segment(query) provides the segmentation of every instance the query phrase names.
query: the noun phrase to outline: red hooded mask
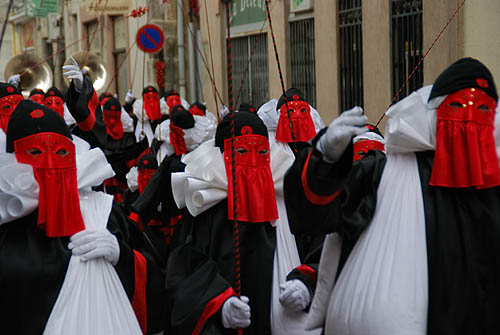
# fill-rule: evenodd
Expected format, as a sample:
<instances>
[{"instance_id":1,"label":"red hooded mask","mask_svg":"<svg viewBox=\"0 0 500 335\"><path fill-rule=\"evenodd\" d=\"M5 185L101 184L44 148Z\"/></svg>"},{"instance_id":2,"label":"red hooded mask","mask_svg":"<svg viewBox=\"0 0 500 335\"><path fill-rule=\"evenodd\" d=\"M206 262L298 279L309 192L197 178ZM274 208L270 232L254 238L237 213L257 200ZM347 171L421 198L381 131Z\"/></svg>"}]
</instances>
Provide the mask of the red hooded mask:
<instances>
[{"instance_id":1,"label":"red hooded mask","mask_svg":"<svg viewBox=\"0 0 500 335\"><path fill-rule=\"evenodd\" d=\"M436 148L434 162L430 184L434 186L455 187L474 187L478 189L494 187L500 185L500 172L495 142L493 134L495 113L497 102L482 89L474 88L466 88L450 94L446 98L437 109Z\"/></svg>"},{"instance_id":2,"label":"red hooded mask","mask_svg":"<svg viewBox=\"0 0 500 335\"><path fill-rule=\"evenodd\" d=\"M25 100L21 94L9 94L11 95L4 96L0 98L0 127L5 133L7 130L7 128L10 117L20 101Z\"/></svg>"},{"instance_id":3,"label":"red hooded mask","mask_svg":"<svg viewBox=\"0 0 500 335\"><path fill-rule=\"evenodd\" d=\"M143 102L143 107L147 115L149 120L152 121L160 120L162 116L161 115L159 96L156 90L152 87L148 87L144 90L142 98Z\"/></svg>"},{"instance_id":4,"label":"red hooded mask","mask_svg":"<svg viewBox=\"0 0 500 335\"><path fill-rule=\"evenodd\" d=\"M253 134L251 128L249 127L243 130L246 134L234 138L234 152L236 183L237 217L238 221L253 222L262 222L274 220L278 218L275 193L270 164L270 160L269 141L265 136ZM234 208L232 160L231 138L224 139L224 158L228 183L228 219L234 219Z\"/></svg>"},{"instance_id":5,"label":"red hooded mask","mask_svg":"<svg viewBox=\"0 0 500 335\"><path fill-rule=\"evenodd\" d=\"M43 229L48 237L70 236L86 228L80 212L77 179L75 147L70 138L70 133L63 119L51 110L27 100L20 103L11 118L7 134L7 151L15 153L17 162L32 165L35 178L39 186L38 226Z\"/></svg>"},{"instance_id":6,"label":"red hooded mask","mask_svg":"<svg viewBox=\"0 0 500 335\"><path fill-rule=\"evenodd\" d=\"M299 95L295 94L291 97L291 101L282 104L279 109L280 113L276 134L276 140L282 142L306 142L312 139L316 134L314 123L312 119L310 105L305 101L301 99ZM288 106L288 112L287 109L287 104ZM292 135L292 130L293 132L293 138Z\"/></svg>"},{"instance_id":7,"label":"red hooded mask","mask_svg":"<svg viewBox=\"0 0 500 335\"><path fill-rule=\"evenodd\" d=\"M179 95L175 94L170 94L172 95L167 96L165 100L168 107L169 107L169 111L172 111L173 107L179 105L181 105L181 100Z\"/></svg>"},{"instance_id":8,"label":"red hooded mask","mask_svg":"<svg viewBox=\"0 0 500 335\"><path fill-rule=\"evenodd\" d=\"M107 100L103 107L103 117L106 128L108 135L115 140L119 140L123 138L124 131L123 126L121 119L121 106L117 99L113 97L107 98Z\"/></svg>"},{"instance_id":9,"label":"red hooded mask","mask_svg":"<svg viewBox=\"0 0 500 335\"><path fill-rule=\"evenodd\" d=\"M156 159L153 154L146 154L141 157L138 163L138 188L139 194L142 194L147 185L157 170L158 166Z\"/></svg>"},{"instance_id":10,"label":"red hooded mask","mask_svg":"<svg viewBox=\"0 0 500 335\"><path fill-rule=\"evenodd\" d=\"M29 101L30 100L34 102L39 104L43 104L44 94L42 93L37 93L39 94L34 94L29 97Z\"/></svg>"}]
</instances>

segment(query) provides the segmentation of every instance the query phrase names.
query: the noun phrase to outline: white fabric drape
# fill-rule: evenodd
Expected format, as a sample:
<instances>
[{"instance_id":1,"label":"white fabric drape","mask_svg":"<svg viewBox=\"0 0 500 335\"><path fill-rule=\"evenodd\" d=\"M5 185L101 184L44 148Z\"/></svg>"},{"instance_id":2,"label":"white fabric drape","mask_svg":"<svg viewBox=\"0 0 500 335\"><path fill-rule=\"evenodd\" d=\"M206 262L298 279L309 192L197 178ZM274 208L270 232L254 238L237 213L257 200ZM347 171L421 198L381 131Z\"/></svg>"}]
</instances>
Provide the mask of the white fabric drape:
<instances>
[{"instance_id":1,"label":"white fabric drape","mask_svg":"<svg viewBox=\"0 0 500 335\"><path fill-rule=\"evenodd\" d=\"M98 334L115 335L140 335L142 332L126 293L112 264L103 258L99 258L86 261L82 261L79 256L71 256L64 281L43 333L45 335L60 335L64 334L79 335L94 335ZM106 228L108 220L112 207L113 197L102 192L80 192L80 206L83 219L87 230L97 230Z\"/></svg>"},{"instance_id":2,"label":"white fabric drape","mask_svg":"<svg viewBox=\"0 0 500 335\"><path fill-rule=\"evenodd\" d=\"M427 316L428 296L425 218L419 172L414 152L402 154L389 154L377 194L377 210L369 227L363 232L351 253L335 285L328 308L325 331L325 335L425 335L427 328Z\"/></svg>"}]
</instances>

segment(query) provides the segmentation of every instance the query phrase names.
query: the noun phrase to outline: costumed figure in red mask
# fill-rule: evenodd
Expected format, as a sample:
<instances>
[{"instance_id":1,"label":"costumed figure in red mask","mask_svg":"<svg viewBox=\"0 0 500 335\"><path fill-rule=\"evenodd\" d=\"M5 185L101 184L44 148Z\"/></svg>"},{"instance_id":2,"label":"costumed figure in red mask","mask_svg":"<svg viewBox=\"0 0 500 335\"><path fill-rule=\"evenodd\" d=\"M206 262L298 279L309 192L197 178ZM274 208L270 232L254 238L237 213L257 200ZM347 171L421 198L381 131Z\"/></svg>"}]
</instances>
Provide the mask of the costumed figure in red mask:
<instances>
[{"instance_id":1,"label":"costumed figure in red mask","mask_svg":"<svg viewBox=\"0 0 500 335\"><path fill-rule=\"evenodd\" d=\"M75 120L69 111L64 101L64 96L56 87L52 87L44 94L41 105L42 104L56 112L64 119L66 123L70 128L75 125L76 121Z\"/></svg>"},{"instance_id":2,"label":"costumed figure in red mask","mask_svg":"<svg viewBox=\"0 0 500 335\"><path fill-rule=\"evenodd\" d=\"M15 85L0 82L0 129L5 133L6 133L9 120L12 113L15 109L20 101L25 99Z\"/></svg>"},{"instance_id":3,"label":"costumed figure in red mask","mask_svg":"<svg viewBox=\"0 0 500 335\"><path fill-rule=\"evenodd\" d=\"M139 157L148 150L148 143L146 138L139 142L137 142L132 128L125 132L124 126L122 119L124 112L121 105L117 99L113 97L109 97L103 107L103 115L107 133L108 134L107 143L104 150L107 159L113 168L115 175L114 177L106 180L104 184L106 193L113 195L116 202L123 203L123 194L127 189L127 182L126 175L132 167L136 165Z\"/></svg>"},{"instance_id":4,"label":"costumed figure in red mask","mask_svg":"<svg viewBox=\"0 0 500 335\"><path fill-rule=\"evenodd\" d=\"M377 150L385 153L385 141L379 129L372 125L368 124L364 126L369 130L353 138L353 160L355 161L359 160L363 158L372 150Z\"/></svg>"},{"instance_id":5,"label":"costumed figure in red mask","mask_svg":"<svg viewBox=\"0 0 500 335\"><path fill-rule=\"evenodd\" d=\"M272 138L279 142L288 144L292 149L294 153L298 153L303 147L307 147L309 142L313 139L317 132L325 126L318 112L308 103L299 89L294 88L290 88L281 96L279 100L273 99L261 106L257 112L268 128Z\"/></svg>"},{"instance_id":6,"label":"costumed figure in red mask","mask_svg":"<svg viewBox=\"0 0 500 335\"><path fill-rule=\"evenodd\" d=\"M301 264L294 239L289 230L282 190L283 175L294 160L293 153L286 151L275 145L270 147L267 129L255 113L239 112L234 114L234 147L232 147L231 128L231 115L226 116L218 126L214 140L208 141L182 159L186 165L185 172L172 174L172 189L175 202L179 208L187 208L189 213L184 214L179 223L184 233L183 243L170 253L167 271L167 289L172 310L169 322L171 334L201 334L209 332L236 334L236 328L243 328L243 334L310 334L302 328L306 315L303 311L308 305L309 289L301 281L293 283L305 290L295 293L293 311L286 308L279 300L282 285L288 279L293 282L295 274L288 273L295 267ZM235 215L239 222L239 232L241 276L241 297L237 297L235 291L235 264L233 222ZM232 189L236 188L236 199ZM234 212L234 201L238 204Z\"/></svg>"},{"instance_id":7,"label":"costumed figure in red mask","mask_svg":"<svg viewBox=\"0 0 500 335\"><path fill-rule=\"evenodd\" d=\"M142 95L142 99L135 100L133 104L133 112L138 121L137 122L135 133L137 140L142 140L142 138L147 137L150 146L154 137L154 132L157 126L163 121L168 118L168 108L165 102L160 100L160 98L157 89L152 86L148 86L144 88Z\"/></svg>"},{"instance_id":8,"label":"costumed figure in red mask","mask_svg":"<svg viewBox=\"0 0 500 335\"><path fill-rule=\"evenodd\" d=\"M213 121L216 122L216 118L212 113L208 112L206 107L204 103L199 102L195 102L189 107L189 111L194 117L195 115L200 116L204 116Z\"/></svg>"},{"instance_id":9,"label":"costumed figure in red mask","mask_svg":"<svg viewBox=\"0 0 500 335\"><path fill-rule=\"evenodd\" d=\"M108 334L136 334L159 331L161 327L161 316L162 303L157 296L162 294L161 275L156 267L141 254L129 247L130 232L126 228L128 223L120 210L113 206L112 197L103 193L90 191L113 173L100 148L89 150L88 144L75 146L70 131L61 117L50 109L30 101L21 101L12 115L8 128L0 175L0 193L3 200L0 205L0 256L3 293L0 302L2 329L8 333L28 335L35 334L65 334L88 335L104 332Z\"/></svg>"},{"instance_id":10,"label":"costumed figure in red mask","mask_svg":"<svg viewBox=\"0 0 500 335\"><path fill-rule=\"evenodd\" d=\"M183 102L179 94L176 90L172 89L169 90L163 94L162 99L166 104L168 108L168 113L170 114L174 106L181 105L183 105Z\"/></svg>"},{"instance_id":11,"label":"costumed figure in red mask","mask_svg":"<svg viewBox=\"0 0 500 335\"><path fill-rule=\"evenodd\" d=\"M173 107L169 120L164 121L157 129L157 139L161 144L160 149L157 154L157 158L161 158L161 165L144 191L133 205L134 211L139 214L143 222L149 222L154 218L154 214L160 207L161 211L161 227L157 227L152 233L151 240L156 241L158 245L164 244L157 249L161 251L162 257L166 263L169 251L174 249L178 243L174 233L176 229L180 229L177 224L180 218L186 211L177 207L173 197L171 183L171 174L175 172L183 172L185 167L182 158L206 141L214 138L216 126L214 122L203 116L194 116L185 110L181 105ZM146 233L150 234L147 228Z\"/></svg>"},{"instance_id":12,"label":"costumed figure in red mask","mask_svg":"<svg viewBox=\"0 0 500 335\"><path fill-rule=\"evenodd\" d=\"M500 172L497 148L499 142L497 113L498 95L491 72L479 60L465 58L457 61L440 74L433 86L423 87L388 109L385 139L387 156L378 150L370 150L361 160L353 162L352 137L365 132L366 119L358 109L343 113L315 138L312 147L301 152L285 179L285 196L293 232L316 231L331 233L325 243L319 271L319 284L311 307L310 328L325 326L325 334L375 334L496 334L499 330L496 314L500 307L500 290L494 278L500 275ZM345 262L337 275L339 261L343 257Z\"/></svg>"},{"instance_id":13,"label":"costumed figure in red mask","mask_svg":"<svg viewBox=\"0 0 500 335\"><path fill-rule=\"evenodd\" d=\"M42 104L43 106L43 101L45 94L45 93L42 89L36 88L35 88L30 91L29 100L30 100L39 104Z\"/></svg>"}]
</instances>

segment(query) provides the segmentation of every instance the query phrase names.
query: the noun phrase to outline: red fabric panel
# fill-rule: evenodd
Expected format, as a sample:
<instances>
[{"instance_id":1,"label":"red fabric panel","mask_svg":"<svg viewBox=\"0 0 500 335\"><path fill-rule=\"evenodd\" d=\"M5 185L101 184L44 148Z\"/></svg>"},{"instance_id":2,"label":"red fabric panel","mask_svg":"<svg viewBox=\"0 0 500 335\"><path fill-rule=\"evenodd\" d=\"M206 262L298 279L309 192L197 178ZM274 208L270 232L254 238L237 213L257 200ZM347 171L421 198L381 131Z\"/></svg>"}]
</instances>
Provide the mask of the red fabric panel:
<instances>
[{"instance_id":1,"label":"red fabric panel","mask_svg":"<svg viewBox=\"0 0 500 335\"><path fill-rule=\"evenodd\" d=\"M143 255L138 252L134 250L135 287L132 302L132 306L141 327L143 334L146 334L147 326L146 292L147 272L147 264L145 259Z\"/></svg>"},{"instance_id":2,"label":"red fabric panel","mask_svg":"<svg viewBox=\"0 0 500 335\"><path fill-rule=\"evenodd\" d=\"M287 142L285 143L294 142L306 142L312 139L316 134L314 123L310 114L310 107L307 102L298 100L300 101L294 101L288 102L288 110L287 112L287 107L284 103L280 108L280 115L276 132L276 140L280 142ZM290 126L290 122L293 128L291 131ZM294 141L292 137L292 130L293 130ZM290 113L290 117L289 119L288 112Z\"/></svg>"},{"instance_id":3,"label":"red fabric panel","mask_svg":"<svg viewBox=\"0 0 500 335\"><path fill-rule=\"evenodd\" d=\"M312 268L310 266L304 265L300 265L297 269L299 272L311 278L315 281L316 281L316 271Z\"/></svg>"},{"instance_id":4,"label":"red fabric panel","mask_svg":"<svg viewBox=\"0 0 500 335\"><path fill-rule=\"evenodd\" d=\"M196 325L196 326L192 333L194 335L198 335L201 331L204 324L207 320L221 308L223 304L228 298L232 296L236 296L236 294L232 287L230 287L224 291L210 301L209 302L202 313L200 318Z\"/></svg>"},{"instance_id":5,"label":"red fabric panel","mask_svg":"<svg viewBox=\"0 0 500 335\"><path fill-rule=\"evenodd\" d=\"M316 205L325 205L330 203L342 192L340 191L335 192L331 195L325 196L318 195L312 191L309 187L307 180L307 170L309 162L312 152L311 152L307 158L302 172L301 179L306 199L310 202Z\"/></svg>"},{"instance_id":6,"label":"red fabric panel","mask_svg":"<svg viewBox=\"0 0 500 335\"><path fill-rule=\"evenodd\" d=\"M433 186L452 187L474 187L478 189L490 188L500 185L500 172L494 136L494 124L495 112L497 103L482 90L473 88L461 90L449 95L437 109L436 142L435 155L431 179L429 184Z\"/></svg>"},{"instance_id":7,"label":"red fabric panel","mask_svg":"<svg viewBox=\"0 0 500 335\"><path fill-rule=\"evenodd\" d=\"M89 113L88 117L84 120L78 123L79 128L84 131L90 131L94 127L96 122L95 113L96 109L99 105L99 101L96 93L94 89L92 97L88 103L88 107Z\"/></svg>"},{"instance_id":8,"label":"red fabric panel","mask_svg":"<svg viewBox=\"0 0 500 335\"><path fill-rule=\"evenodd\" d=\"M131 212L128 218L136 223L140 231L144 232L144 226L142 224L138 214L134 212Z\"/></svg>"},{"instance_id":9,"label":"red fabric panel","mask_svg":"<svg viewBox=\"0 0 500 335\"><path fill-rule=\"evenodd\" d=\"M81 215L77 181L77 174L75 152L75 147L71 140L62 135L55 133L38 133L15 141L14 145L17 162L32 165L35 178L39 186L38 221L39 228L43 229L48 237L70 236L86 228ZM30 154L34 150L38 150L40 154Z\"/></svg>"}]
</instances>

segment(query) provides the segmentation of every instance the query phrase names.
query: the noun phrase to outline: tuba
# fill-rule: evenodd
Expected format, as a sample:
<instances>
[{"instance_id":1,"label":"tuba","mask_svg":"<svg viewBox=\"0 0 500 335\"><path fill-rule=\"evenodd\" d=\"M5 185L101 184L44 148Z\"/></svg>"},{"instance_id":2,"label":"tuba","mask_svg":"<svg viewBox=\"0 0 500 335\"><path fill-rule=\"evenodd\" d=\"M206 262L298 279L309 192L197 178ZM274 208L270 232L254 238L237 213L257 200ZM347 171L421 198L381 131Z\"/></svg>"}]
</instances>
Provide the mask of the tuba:
<instances>
[{"instance_id":1,"label":"tuba","mask_svg":"<svg viewBox=\"0 0 500 335\"><path fill-rule=\"evenodd\" d=\"M84 73L90 77L93 83L93 87L97 94L103 93L107 79L108 73L100 57L93 53L86 51L81 51L72 55ZM65 61L64 65L73 65L69 58ZM64 76L65 83L69 86L69 80Z\"/></svg>"},{"instance_id":2,"label":"tuba","mask_svg":"<svg viewBox=\"0 0 500 335\"><path fill-rule=\"evenodd\" d=\"M20 89L25 97L29 96L30 91L35 88L40 88L45 92L53 85L53 74L50 66L39 57L28 53L22 53L10 59L5 68L5 80L7 81L12 75L19 74L21 75Z\"/></svg>"}]
</instances>

